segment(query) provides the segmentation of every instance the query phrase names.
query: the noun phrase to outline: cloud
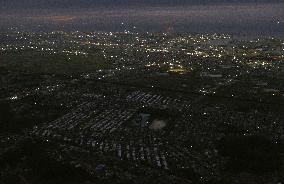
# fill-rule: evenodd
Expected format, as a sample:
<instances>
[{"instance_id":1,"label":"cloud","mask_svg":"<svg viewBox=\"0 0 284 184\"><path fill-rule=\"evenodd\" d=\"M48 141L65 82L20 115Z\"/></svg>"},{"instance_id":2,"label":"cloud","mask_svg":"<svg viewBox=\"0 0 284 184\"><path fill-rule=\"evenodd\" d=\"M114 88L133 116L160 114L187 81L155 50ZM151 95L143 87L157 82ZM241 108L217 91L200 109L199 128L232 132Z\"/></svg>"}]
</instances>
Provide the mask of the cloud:
<instances>
[{"instance_id":1,"label":"cloud","mask_svg":"<svg viewBox=\"0 0 284 184\"><path fill-rule=\"evenodd\" d=\"M196 5L203 5L225 3L233 4L242 3L281 3L282 0L0 0L0 7L12 9L23 8L23 7L28 8L67 8L76 7L80 8L93 7L105 6L110 7L126 7L138 5L141 6L173 6Z\"/></svg>"},{"instance_id":2,"label":"cloud","mask_svg":"<svg viewBox=\"0 0 284 184\"><path fill-rule=\"evenodd\" d=\"M66 23L70 23L75 21L77 17L73 16L41 16L37 17L26 17L27 20L33 21L39 23L37 22L48 23L60 23L58 24Z\"/></svg>"},{"instance_id":3,"label":"cloud","mask_svg":"<svg viewBox=\"0 0 284 184\"><path fill-rule=\"evenodd\" d=\"M164 31L170 25L174 27L176 31L197 32L240 32L244 33L248 32L271 33L275 32L280 33L283 28L283 24L277 24L278 20L283 21L284 13L284 3L261 3L257 4L249 3L229 3L224 4L193 5L181 6L147 6L123 7L107 8L109 7L68 8L52 9L54 8L36 9L30 9L22 11L13 11L10 13L0 13L0 25L8 24L11 25L28 25L25 27L32 27L40 24L49 27L50 23L55 24L69 26L73 29L92 31L98 30L101 31L119 31L124 30L126 26L131 27L135 26L142 31L148 30L159 31ZM121 26L121 22L125 22L125 26Z\"/></svg>"}]
</instances>

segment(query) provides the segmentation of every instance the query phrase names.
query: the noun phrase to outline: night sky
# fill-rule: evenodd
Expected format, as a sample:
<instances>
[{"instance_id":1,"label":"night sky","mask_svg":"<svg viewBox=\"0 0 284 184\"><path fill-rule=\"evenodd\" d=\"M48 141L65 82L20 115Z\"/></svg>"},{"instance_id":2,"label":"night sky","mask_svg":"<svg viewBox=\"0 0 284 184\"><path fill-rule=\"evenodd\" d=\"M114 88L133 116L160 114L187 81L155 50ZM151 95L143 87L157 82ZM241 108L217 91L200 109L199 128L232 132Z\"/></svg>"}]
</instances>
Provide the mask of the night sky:
<instances>
[{"instance_id":1,"label":"night sky","mask_svg":"<svg viewBox=\"0 0 284 184\"><path fill-rule=\"evenodd\" d=\"M265 35L284 36L284 2L281 0L0 0L0 25L2 30L12 26L18 27L22 29L35 31L40 30L71 30L94 31L121 31L125 30L148 31L165 31L170 27L179 32L206 33L211 33L215 32L222 33L232 33L238 35L246 34L249 35Z\"/></svg>"}]
</instances>

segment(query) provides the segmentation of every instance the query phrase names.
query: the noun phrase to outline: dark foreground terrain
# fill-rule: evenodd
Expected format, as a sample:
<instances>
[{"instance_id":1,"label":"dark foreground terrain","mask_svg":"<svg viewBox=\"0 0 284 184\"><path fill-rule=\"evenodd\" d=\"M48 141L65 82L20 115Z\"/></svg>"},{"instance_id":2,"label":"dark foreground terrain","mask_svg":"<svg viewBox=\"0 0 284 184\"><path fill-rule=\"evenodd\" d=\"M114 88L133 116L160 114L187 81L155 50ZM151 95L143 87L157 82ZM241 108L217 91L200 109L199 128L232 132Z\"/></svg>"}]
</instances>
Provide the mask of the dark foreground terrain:
<instances>
[{"instance_id":1,"label":"dark foreground terrain","mask_svg":"<svg viewBox=\"0 0 284 184\"><path fill-rule=\"evenodd\" d=\"M284 183L284 160L283 83L284 41L273 38L263 38L250 41L233 40L229 35L204 35L149 33L66 33L62 32L42 33L22 33L17 32L1 34L0 57L0 184L43 184L120 183L143 184L148 183L163 184L204 183L213 184L232 183L279 184Z\"/></svg>"}]
</instances>

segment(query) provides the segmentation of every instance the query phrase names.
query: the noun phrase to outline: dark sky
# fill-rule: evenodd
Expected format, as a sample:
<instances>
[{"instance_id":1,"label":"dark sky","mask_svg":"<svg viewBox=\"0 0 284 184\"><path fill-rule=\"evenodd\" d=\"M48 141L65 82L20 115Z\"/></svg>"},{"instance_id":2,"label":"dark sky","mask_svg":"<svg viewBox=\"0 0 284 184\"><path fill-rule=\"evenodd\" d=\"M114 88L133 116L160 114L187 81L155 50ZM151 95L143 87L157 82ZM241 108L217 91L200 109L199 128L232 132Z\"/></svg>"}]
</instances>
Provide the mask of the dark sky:
<instances>
[{"instance_id":1,"label":"dark sky","mask_svg":"<svg viewBox=\"0 0 284 184\"><path fill-rule=\"evenodd\" d=\"M225 3L229 4L248 3L281 3L282 0L0 0L1 4L1 7L18 8L26 7L33 8L46 8L73 7L106 6L116 7L121 6L133 6L137 5L150 6L170 6L193 5L201 5L216 4Z\"/></svg>"},{"instance_id":2,"label":"dark sky","mask_svg":"<svg viewBox=\"0 0 284 184\"><path fill-rule=\"evenodd\" d=\"M284 0L0 0L0 27L5 28L11 26L16 26L31 30L39 29L51 30L56 29L98 31L120 31L126 29L131 29L135 26L138 31L164 31L169 27L173 27L175 31L184 32L196 32L201 33L222 32L238 34L277 35L283 35L284 25Z\"/></svg>"}]
</instances>

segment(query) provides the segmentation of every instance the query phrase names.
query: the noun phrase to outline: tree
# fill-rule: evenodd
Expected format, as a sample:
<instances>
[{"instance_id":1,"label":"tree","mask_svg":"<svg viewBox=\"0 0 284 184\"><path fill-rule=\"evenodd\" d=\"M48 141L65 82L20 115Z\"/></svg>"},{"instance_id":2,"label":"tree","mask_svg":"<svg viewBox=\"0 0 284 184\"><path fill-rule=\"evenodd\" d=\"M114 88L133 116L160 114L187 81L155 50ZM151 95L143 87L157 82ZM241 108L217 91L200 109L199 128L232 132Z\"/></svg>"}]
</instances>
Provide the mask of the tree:
<instances>
[{"instance_id":1,"label":"tree","mask_svg":"<svg viewBox=\"0 0 284 184\"><path fill-rule=\"evenodd\" d=\"M218 144L220 154L223 156L229 157L229 161L227 164L228 169L232 171L245 171L254 173L258 173L271 172L276 170L280 168L282 164L280 160L281 156L281 145L275 141L273 141L263 136L255 135L250 136L228 136L219 141L219 146Z\"/></svg>"},{"instance_id":2,"label":"tree","mask_svg":"<svg viewBox=\"0 0 284 184\"><path fill-rule=\"evenodd\" d=\"M11 130L13 127L12 123L13 115L10 104L8 103L10 102L5 101L1 101L0 104L0 131L4 131L3 132Z\"/></svg>"}]
</instances>

